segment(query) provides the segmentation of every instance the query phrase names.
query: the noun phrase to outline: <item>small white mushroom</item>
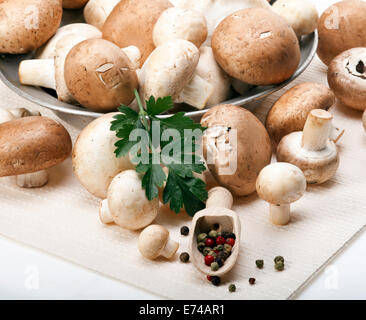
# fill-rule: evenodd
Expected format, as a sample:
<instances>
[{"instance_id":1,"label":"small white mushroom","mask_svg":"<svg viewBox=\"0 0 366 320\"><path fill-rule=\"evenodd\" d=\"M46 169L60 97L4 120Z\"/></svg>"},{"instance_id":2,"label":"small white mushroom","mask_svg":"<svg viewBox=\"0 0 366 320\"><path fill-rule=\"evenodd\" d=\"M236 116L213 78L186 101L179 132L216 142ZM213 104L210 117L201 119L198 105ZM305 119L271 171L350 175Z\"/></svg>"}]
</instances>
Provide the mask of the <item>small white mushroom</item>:
<instances>
[{"instance_id":1,"label":"small white mushroom","mask_svg":"<svg viewBox=\"0 0 366 320\"><path fill-rule=\"evenodd\" d=\"M87 4L84 9L84 17L87 23L96 27L101 30L103 26L105 21L114 8L120 1L121 0L90 0Z\"/></svg>"},{"instance_id":2,"label":"small white mushroom","mask_svg":"<svg viewBox=\"0 0 366 320\"><path fill-rule=\"evenodd\" d=\"M153 260L161 256L170 259L174 256L179 247L179 244L169 238L169 231L164 227L160 225L151 225L142 231L139 237L138 244L138 248L140 252L144 257L148 259Z\"/></svg>"},{"instance_id":3,"label":"small white mushroom","mask_svg":"<svg viewBox=\"0 0 366 320\"><path fill-rule=\"evenodd\" d=\"M283 162L288 162L293 164L303 170L306 179L309 184L319 184L327 181L333 177L336 172L339 165L339 158L337 148L334 142L330 140L330 135L332 128L332 115L327 111L320 109L315 109L310 111L303 130L291 133L282 138L277 148L277 160Z\"/></svg>"},{"instance_id":4,"label":"small white mushroom","mask_svg":"<svg viewBox=\"0 0 366 320\"><path fill-rule=\"evenodd\" d=\"M257 179L256 188L259 197L270 203L270 223L277 225L285 225L289 223L290 219L290 204L300 199L305 192L306 188L306 180L302 171L297 167L291 164L282 162L278 162L269 165L262 169Z\"/></svg>"},{"instance_id":5,"label":"small white mushroom","mask_svg":"<svg viewBox=\"0 0 366 320\"><path fill-rule=\"evenodd\" d=\"M171 96L175 102L185 102L201 110L206 104L213 92L213 86L201 77L194 73L196 69L199 59L199 52L196 46L186 40L179 39L165 43L154 50L144 64L139 74L140 94L144 99L149 99L151 95L156 98L168 96Z\"/></svg>"},{"instance_id":6,"label":"small white mushroom","mask_svg":"<svg viewBox=\"0 0 366 320\"><path fill-rule=\"evenodd\" d=\"M172 40L181 39L189 41L196 45L198 49L206 39L207 35L207 26L205 17L200 12L188 9L179 8L173 7L174 8L169 8L162 12L154 27L153 34L153 40L156 47Z\"/></svg>"},{"instance_id":7,"label":"small white mushroom","mask_svg":"<svg viewBox=\"0 0 366 320\"><path fill-rule=\"evenodd\" d=\"M114 177L108 189L107 199L103 200L101 203L99 212L100 218L102 223L109 223L113 222L122 227L131 230L137 230L148 226L157 216L159 208L159 199L157 198L150 201L147 198L144 190L141 185L141 176L134 170L126 170Z\"/></svg>"}]
</instances>

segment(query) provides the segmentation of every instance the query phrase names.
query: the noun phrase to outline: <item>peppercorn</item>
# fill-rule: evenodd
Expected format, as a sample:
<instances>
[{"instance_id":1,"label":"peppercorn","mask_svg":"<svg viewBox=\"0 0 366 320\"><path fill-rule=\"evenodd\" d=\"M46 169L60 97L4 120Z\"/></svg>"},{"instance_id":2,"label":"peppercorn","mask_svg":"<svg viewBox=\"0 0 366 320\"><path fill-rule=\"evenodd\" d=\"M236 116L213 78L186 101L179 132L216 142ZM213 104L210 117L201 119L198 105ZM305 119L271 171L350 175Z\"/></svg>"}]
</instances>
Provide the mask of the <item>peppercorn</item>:
<instances>
[{"instance_id":1,"label":"peppercorn","mask_svg":"<svg viewBox=\"0 0 366 320\"><path fill-rule=\"evenodd\" d=\"M220 251L217 255L217 259L220 259L224 261L227 259L228 255L228 253L224 251Z\"/></svg>"},{"instance_id":2,"label":"peppercorn","mask_svg":"<svg viewBox=\"0 0 366 320\"><path fill-rule=\"evenodd\" d=\"M204 242L206 239L207 238L207 234L206 233L202 233L200 234L199 234L197 238L197 242Z\"/></svg>"},{"instance_id":3,"label":"peppercorn","mask_svg":"<svg viewBox=\"0 0 366 320\"><path fill-rule=\"evenodd\" d=\"M211 282L212 278L212 276L208 275L207 276L207 280Z\"/></svg>"},{"instance_id":4,"label":"peppercorn","mask_svg":"<svg viewBox=\"0 0 366 320\"><path fill-rule=\"evenodd\" d=\"M254 285L256 280L255 278L249 278L249 283L250 285Z\"/></svg>"},{"instance_id":5,"label":"peppercorn","mask_svg":"<svg viewBox=\"0 0 366 320\"><path fill-rule=\"evenodd\" d=\"M221 236L225 238L229 238L227 237L231 234L229 232L223 231L222 233L221 231Z\"/></svg>"},{"instance_id":6,"label":"peppercorn","mask_svg":"<svg viewBox=\"0 0 366 320\"><path fill-rule=\"evenodd\" d=\"M283 262L279 262L275 264L275 269L278 271L283 271L284 269L284 264Z\"/></svg>"},{"instance_id":7,"label":"peppercorn","mask_svg":"<svg viewBox=\"0 0 366 320\"><path fill-rule=\"evenodd\" d=\"M215 230L211 230L208 234L208 236L212 238L216 238L217 236L217 231Z\"/></svg>"},{"instance_id":8,"label":"peppercorn","mask_svg":"<svg viewBox=\"0 0 366 320\"><path fill-rule=\"evenodd\" d=\"M207 247L213 247L215 243L215 241L211 238L206 238L205 243Z\"/></svg>"},{"instance_id":9,"label":"peppercorn","mask_svg":"<svg viewBox=\"0 0 366 320\"><path fill-rule=\"evenodd\" d=\"M215 223L213 226L214 231L215 230L218 230L220 226L218 223Z\"/></svg>"},{"instance_id":10,"label":"peppercorn","mask_svg":"<svg viewBox=\"0 0 366 320\"><path fill-rule=\"evenodd\" d=\"M206 256L212 251L211 248L207 247L206 246L203 250L203 255Z\"/></svg>"},{"instance_id":11,"label":"peppercorn","mask_svg":"<svg viewBox=\"0 0 366 320\"><path fill-rule=\"evenodd\" d=\"M216 286L219 286L221 282L221 281L220 277L216 276L212 276L211 283Z\"/></svg>"},{"instance_id":12,"label":"peppercorn","mask_svg":"<svg viewBox=\"0 0 366 320\"><path fill-rule=\"evenodd\" d=\"M232 246L232 248L235 244L235 240L232 238L227 238L226 241L226 243Z\"/></svg>"},{"instance_id":13,"label":"peppercorn","mask_svg":"<svg viewBox=\"0 0 366 320\"><path fill-rule=\"evenodd\" d=\"M212 255L208 255L206 256L205 256L204 260L206 265L209 266L210 266L213 261L214 263L214 259L215 259Z\"/></svg>"},{"instance_id":14,"label":"peppercorn","mask_svg":"<svg viewBox=\"0 0 366 320\"><path fill-rule=\"evenodd\" d=\"M224 245L225 243L225 238L221 236L220 236L216 238L216 244L219 245Z\"/></svg>"},{"instance_id":15,"label":"peppercorn","mask_svg":"<svg viewBox=\"0 0 366 320\"><path fill-rule=\"evenodd\" d=\"M180 258L181 262L186 263L188 262L190 257L188 253L186 252L184 252L180 254Z\"/></svg>"},{"instance_id":16,"label":"peppercorn","mask_svg":"<svg viewBox=\"0 0 366 320\"><path fill-rule=\"evenodd\" d=\"M217 257L217 253L215 251L211 250L208 255L210 255L214 257L215 259Z\"/></svg>"},{"instance_id":17,"label":"peppercorn","mask_svg":"<svg viewBox=\"0 0 366 320\"><path fill-rule=\"evenodd\" d=\"M232 239L236 240L236 235L233 233L229 233L227 237L228 238L234 238Z\"/></svg>"},{"instance_id":18,"label":"peppercorn","mask_svg":"<svg viewBox=\"0 0 366 320\"><path fill-rule=\"evenodd\" d=\"M236 291L236 287L235 284L230 284L228 288L229 292L235 292Z\"/></svg>"},{"instance_id":19,"label":"peppercorn","mask_svg":"<svg viewBox=\"0 0 366 320\"><path fill-rule=\"evenodd\" d=\"M280 262L284 263L285 261L283 257L281 256L276 256L274 259L275 264L278 264L276 263Z\"/></svg>"},{"instance_id":20,"label":"peppercorn","mask_svg":"<svg viewBox=\"0 0 366 320\"><path fill-rule=\"evenodd\" d=\"M214 250L221 251L225 250L224 249L224 246L222 245L218 245L214 247Z\"/></svg>"},{"instance_id":21,"label":"peppercorn","mask_svg":"<svg viewBox=\"0 0 366 320\"><path fill-rule=\"evenodd\" d=\"M210 266L212 271L217 271L219 268L219 264L216 262L212 262Z\"/></svg>"},{"instance_id":22,"label":"peppercorn","mask_svg":"<svg viewBox=\"0 0 366 320\"><path fill-rule=\"evenodd\" d=\"M264 260L256 260L255 262L257 267L260 269L262 269L264 265Z\"/></svg>"},{"instance_id":23,"label":"peppercorn","mask_svg":"<svg viewBox=\"0 0 366 320\"><path fill-rule=\"evenodd\" d=\"M220 268L224 265L224 263L223 259L216 258L215 261L218 265Z\"/></svg>"},{"instance_id":24,"label":"peppercorn","mask_svg":"<svg viewBox=\"0 0 366 320\"><path fill-rule=\"evenodd\" d=\"M224 244L224 250L229 253L232 251L232 246L229 244Z\"/></svg>"},{"instance_id":25,"label":"peppercorn","mask_svg":"<svg viewBox=\"0 0 366 320\"><path fill-rule=\"evenodd\" d=\"M204 252L203 251L205 247L205 243L204 242L200 242L200 244L199 242L197 247L200 252Z\"/></svg>"},{"instance_id":26,"label":"peppercorn","mask_svg":"<svg viewBox=\"0 0 366 320\"><path fill-rule=\"evenodd\" d=\"M181 235L186 236L189 234L189 228L186 226L182 226L184 227L181 227L180 231Z\"/></svg>"}]
</instances>

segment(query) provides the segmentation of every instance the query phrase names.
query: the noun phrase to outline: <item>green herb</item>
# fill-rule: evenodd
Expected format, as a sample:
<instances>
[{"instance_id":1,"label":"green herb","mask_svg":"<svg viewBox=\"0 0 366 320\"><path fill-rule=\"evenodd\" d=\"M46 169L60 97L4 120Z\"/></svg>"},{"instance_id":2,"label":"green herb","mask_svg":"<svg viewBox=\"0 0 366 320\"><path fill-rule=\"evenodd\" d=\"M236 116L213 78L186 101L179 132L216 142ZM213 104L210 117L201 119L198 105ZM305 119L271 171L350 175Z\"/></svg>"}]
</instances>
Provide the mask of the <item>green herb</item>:
<instances>
[{"instance_id":1,"label":"green herb","mask_svg":"<svg viewBox=\"0 0 366 320\"><path fill-rule=\"evenodd\" d=\"M158 197L159 189L163 187L166 182L163 192L163 204L170 203L170 208L178 214L183 207L191 217L198 211L204 208L208 196L205 183L194 176L194 173L202 173L206 169L204 163L195 153L199 142L185 135L185 130L200 130L201 134L206 129L186 116L184 112L179 112L168 118L162 119L157 116L173 108L172 97L159 98L156 100L152 97L146 101L146 111L144 108L136 89L135 94L139 109L139 113L123 105L118 108L119 112L111 123L110 131L115 131L118 140L115 144L115 157L127 156L134 146L138 149L137 155L148 154L148 158L143 160L136 157L132 160L136 164L136 172L143 174L142 185L149 200ZM171 139L165 142L162 135L165 129L176 129L180 134L180 139ZM168 145L173 150L174 145L180 146L179 151L162 156L161 150ZM145 133L144 137L139 136L135 140L131 139L131 134L136 129ZM167 178L160 163L170 170ZM153 131L158 128L158 142L154 137ZM183 162L188 157L192 157L190 163ZM143 145L142 139L148 141L148 145Z\"/></svg>"}]
</instances>

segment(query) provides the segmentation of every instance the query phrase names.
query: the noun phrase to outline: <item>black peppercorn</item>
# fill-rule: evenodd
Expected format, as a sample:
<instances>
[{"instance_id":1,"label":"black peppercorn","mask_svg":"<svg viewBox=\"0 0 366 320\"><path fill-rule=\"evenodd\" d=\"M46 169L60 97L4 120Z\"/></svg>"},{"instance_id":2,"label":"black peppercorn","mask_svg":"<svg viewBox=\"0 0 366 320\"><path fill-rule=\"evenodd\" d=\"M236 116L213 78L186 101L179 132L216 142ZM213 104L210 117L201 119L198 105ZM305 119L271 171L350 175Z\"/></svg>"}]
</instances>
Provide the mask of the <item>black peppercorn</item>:
<instances>
[{"instance_id":1,"label":"black peppercorn","mask_svg":"<svg viewBox=\"0 0 366 320\"><path fill-rule=\"evenodd\" d=\"M232 238L232 239L236 240L236 235L233 233L229 233L228 238Z\"/></svg>"},{"instance_id":2,"label":"black peppercorn","mask_svg":"<svg viewBox=\"0 0 366 320\"><path fill-rule=\"evenodd\" d=\"M212 276L211 281L212 284L216 286L219 286L221 282L221 281L220 277L216 276Z\"/></svg>"},{"instance_id":3,"label":"black peppercorn","mask_svg":"<svg viewBox=\"0 0 366 320\"><path fill-rule=\"evenodd\" d=\"M221 231L221 236L225 238L225 239L229 237L230 233L225 231L223 231L222 233Z\"/></svg>"},{"instance_id":4,"label":"black peppercorn","mask_svg":"<svg viewBox=\"0 0 366 320\"><path fill-rule=\"evenodd\" d=\"M222 261L226 260L227 257L227 253L224 251L219 251L219 253L217 255L217 259L224 260Z\"/></svg>"},{"instance_id":5,"label":"black peppercorn","mask_svg":"<svg viewBox=\"0 0 366 320\"><path fill-rule=\"evenodd\" d=\"M186 236L189 234L189 228L187 226L183 226L180 230L181 235Z\"/></svg>"},{"instance_id":6,"label":"black peppercorn","mask_svg":"<svg viewBox=\"0 0 366 320\"><path fill-rule=\"evenodd\" d=\"M200 242L200 244L199 242L197 247L200 252L204 252L203 251L205 247L205 243L204 242Z\"/></svg>"},{"instance_id":7,"label":"black peppercorn","mask_svg":"<svg viewBox=\"0 0 366 320\"><path fill-rule=\"evenodd\" d=\"M217 257L215 260L215 262L217 262L219 266L220 269L224 264L224 263L223 259L221 259Z\"/></svg>"},{"instance_id":8,"label":"black peppercorn","mask_svg":"<svg viewBox=\"0 0 366 320\"><path fill-rule=\"evenodd\" d=\"M188 253L186 252L184 252L180 254L180 258L181 262L186 263L188 262L190 257Z\"/></svg>"},{"instance_id":9,"label":"black peppercorn","mask_svg":"<svg viewBox=\"0 0 366 320\"><path fill-rule=\"evenodd\" d=\"M249 278L249 283L250 285L254 285L256 280L255 278Z\"/></svg>"},{"instance_id":10,"label":"black peppercorn","mask_svg":"<svg viewBox=\"0 0 366 320\"><path fill-rule=\"evenodd\" d=\"M264 265L264 260L256 260L255 262L257 267L260 269L262 269Z\"/></svg>"}]
</instances>

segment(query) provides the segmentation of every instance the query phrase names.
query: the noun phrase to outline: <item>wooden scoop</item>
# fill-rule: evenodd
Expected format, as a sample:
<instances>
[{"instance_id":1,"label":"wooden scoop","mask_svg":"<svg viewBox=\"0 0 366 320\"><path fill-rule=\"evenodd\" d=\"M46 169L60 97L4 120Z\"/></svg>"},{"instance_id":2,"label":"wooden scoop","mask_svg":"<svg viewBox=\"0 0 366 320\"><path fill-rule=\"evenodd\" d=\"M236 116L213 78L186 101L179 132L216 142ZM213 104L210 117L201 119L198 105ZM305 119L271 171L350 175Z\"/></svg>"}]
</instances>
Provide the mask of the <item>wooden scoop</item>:
<instances>
[{"instance_id":1,"label":"wooden scoop","mask_svg":"<svg viewBox=\"0 0 366 320\"><path fill-rule=\"evenodd\" d=\"M238 215L233 211L231 209L233 202L233 197L229 190L222 187L216 187L209 190L208 195L208 199L206 203L206 208L196 213L192 221L192 226L190 236L190 249L192 262L197 269L206 275L217 276L221 276L229 271L234 265L237 259L239 252L241 227ZM204 263L204 257L197 247L197 236L201 233L207 233L213 228L214 224L219 224L218 232L226 231L234 233L236 236L235 244L232 249L232 253L225 262L223 266L216 271L212 271L211 268Z\"/></svg>"}]
</instances>

